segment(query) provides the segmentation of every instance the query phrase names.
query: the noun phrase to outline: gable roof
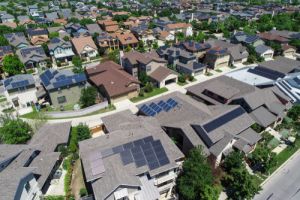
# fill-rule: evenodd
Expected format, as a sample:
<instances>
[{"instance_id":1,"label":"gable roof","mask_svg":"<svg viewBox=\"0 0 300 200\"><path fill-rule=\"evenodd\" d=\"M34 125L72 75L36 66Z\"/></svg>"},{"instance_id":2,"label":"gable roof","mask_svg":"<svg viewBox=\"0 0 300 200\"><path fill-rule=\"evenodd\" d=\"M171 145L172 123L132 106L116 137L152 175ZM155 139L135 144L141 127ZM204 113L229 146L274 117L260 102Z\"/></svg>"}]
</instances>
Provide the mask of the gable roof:
<instances>
[{"instance_id":1,"label":"gable roof","mask_svg":"<svg viewBox=\"0 0 300 200\"><path fill-rule=\"evenodd\" d=\"M166 78L170 75L173 74L173 75L177 75L174 71L168 68L163 66L159 66L156 70L152 72L149 76L153 79L159 82L163 81Z\"/></svg>"},{"instance_id":2,"label":"gable roof","mask_svg":"<svg viewBox=\"0 0 300 200\"><path fill-rule=\"evenodd\" d=\"M74 46L77 52L77 53L81 54L82 52L82 50L83 52L86 46L87 48L87 46L94 49L95 50L97 50L97 47L93 40L91 36L86 36L88 37L84 37L72 38L72 43Z\"/></svg>"}]
</instances>

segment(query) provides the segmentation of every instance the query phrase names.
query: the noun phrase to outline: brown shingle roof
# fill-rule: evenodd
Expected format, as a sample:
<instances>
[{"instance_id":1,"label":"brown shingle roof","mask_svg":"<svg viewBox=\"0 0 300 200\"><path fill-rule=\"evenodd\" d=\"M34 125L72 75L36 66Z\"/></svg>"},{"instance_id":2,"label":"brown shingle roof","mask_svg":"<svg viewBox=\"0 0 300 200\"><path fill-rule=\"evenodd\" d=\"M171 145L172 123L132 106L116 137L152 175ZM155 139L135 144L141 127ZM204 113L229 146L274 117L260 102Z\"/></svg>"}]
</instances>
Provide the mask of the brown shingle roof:
<instances>
[{"instance_id":1,"label":"brown shingle roof","mask_svg":"<svg viewBox=\"0 0 300 200\"><path fill-rule=\"evenodd\" d=\"M116 97L130 92L137 91L139 88L139 81L124 71L121 66L112 61L108 61L103 63L102 63L94 67L86 69L86 71L88 75L90 80L94 85L99 86L103 86L110 97Z\"/></svg>"},{"instance_id":2,"label":"brown shingle roof","mask_svg":"<svg viewBox=\"0 0 300 200\"><path fill-rule=\"evenodd\" d=\"M96 50L97 50L97 48L91 36L87 36L89 37L82 37L74 38L72 39L72 43L74 46L77 52L78 53L80 54L84 49L87 45L88 46Z\"/></svg>"},{"instance_id":3,"label":"brown shingle roof","mask_svg":"<svg viewBox=\"0 0 300 200\"><path fill-rule=\"evenodd\" d=\"M138 41L135 36L131 33L120 33L115 35L117 36L117 37L122 45L126 45L139 43L138 42Z\"/></svg>"},{"instance_id":4,"label":"brown shingle roof","mask_svg":"<svg viewBox=\"0 0 300 200\"><path fill-rule=\"evenodd\" d=\"M169 24L168 23L167 28L172 29L176 29L187 28L193 25L186 23L176 23L174 24Z\"/></svg>"},{"instance_id":5,"label":"brown shingle roof","mask_svg":"<svg viewBox=\"0 0 300 200\"><path fill-rule=\"evenodd\" d=\"M175 72L173 72L173 71L166 67L161 66L159 67L149 75L151 78L159 82L163 81L165 78L171 74L175 74Z\"/></svg>"}]
</instances>

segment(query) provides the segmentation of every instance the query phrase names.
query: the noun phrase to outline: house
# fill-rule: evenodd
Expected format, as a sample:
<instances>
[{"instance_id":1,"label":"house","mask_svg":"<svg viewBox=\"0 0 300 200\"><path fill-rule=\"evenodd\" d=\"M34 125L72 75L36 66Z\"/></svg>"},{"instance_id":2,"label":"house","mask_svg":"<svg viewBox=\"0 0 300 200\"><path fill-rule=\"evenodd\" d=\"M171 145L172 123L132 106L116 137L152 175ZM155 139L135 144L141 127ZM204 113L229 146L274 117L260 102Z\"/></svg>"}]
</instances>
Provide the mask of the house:
<instances>
[{"instance_id":1,"label":"house","mask_svg":"<svg viewBox=\"0 0 300 200\"><path fill-rule=\"evenodd\" d=\"M122 60L122 65L125 70L133 76L138 79L139 76L142 72L149 76L154 86L159 87L157 88L165 87L165 85L172 83L176 83L178 75L167 67L166 64L167 63L164 59L160 58L158 54L154 51L145 53L141 53L136 51L132 51L124 54L125 55L121 58Z\"/></svg>"},{"instance_id":2,"label":"house","mask_svg":"<svg viewBox=\"0 0 300 200\"><path fill-rule=\"evenodd\" d=\"M3 58L8 55L13 55L14 53L14 52L11 46L0 46L0 62L2 62Z\"/></svg>"},{"instance_id":3,"label":"house","mask_svg":"<svg viewBox=\"0 0 300 200\"><path fill-rule=\"evenodd\" d=\"M29 5L28 8L28 14L33 17L36 18L34 17L39 17L40 16L40 12L37 5Z\"/></svg>"},{"instance_id":4,"label":"house","mask_svg":"<svg viewBox=\"0 0 300 200\"><path fill-rule=\"evenodd\" d=\"M14 22L3 22L5 23L1 23L0 25L8 27L13 29L17 28L17 24Z\"/></svg>"},{"instance_id":5,"label":"house","mask_svg":"<svg viewBox=\"0 0 300 200\"><path fill-rule=\"evenodd\" d=\"M166 60L168 65L174 66L177 72L194 76L199 74L203 72L203 71L206 67L207 66L203 64L198 62L196 56L192 53L189 52L185 50L179 46L174 46L170 47L164 46L157 49L157 51L158 55L162 58Z\"/></svg>"},{"instance_id":6,"label":"house","mask_svg":"<svg viewBox=\"0 0 300 200\"><path fill-rule=\"evenodd\" d=\"M5 14L0 15L0 18L2 23L11 22L15 22L15 17L12 15L7 13Z\"/></svg>"},{"instance_id":7,"label":"house","mask_svg":"<svg viewBox=\"0 0 300 200\"><path fill-rule=\"evenodd\" d=\"M191 96L195 99L206 104L211 105L240 105L253 119L256 123L263 127L275 126L282 121L283 117L286 115L286 111L291 107L290 99L276 88L270 88L260 89L237 80L226 76L222 76L190 87L189 86L187 94Z\"/></svg>"},{"instance_id":8,"label":"house","mask_svg":"<svg viewBox=\"0 0 300 200\"><path fill-rule=\"evenodd\" d=\"M79 152L83 167L86 183L91 189L95 199L152 199L172 199L174 196L173 190L175 186L175 182L183 162L184 156L178 148L154 119L139 117L127 111L123 111L116 114L108 116L103 118L104 125L108 133L96 138L85 140L79 143ZM92 172L94 167L99 170ZM96 166L95 162L100 164Z\"/></svg>"},{"instance_id":9,"label":"house","mask_svg":"<svg viewBox=\"0 0 300 200\"><path fill-rule=\"evenodd\" d=\"M264 42L259 36L255 35L251 35L247 34L244 32L237 32L232 38L232 40L231 38L232 43L240 43L246 46L249 45L254 46L252 47L257 47L257 46L265 44L264 43Z\"/></svg>"},{"instance_id":10,"label":"house","mask_svg":"<svg viewBox=\"0 0 300 200\"><path fill-rule=\"evenodd\" d=\"M59 17L57 13L58 12L52 12L48 13L45 13L46 17L48 20L53 22L54 20L59 19Z\"/></svg>"},{"instance_id":11,"label":"house","mask_svg":"<svg viewBox=\"0 0 300 200\"><path fill-rule=\"evenodd\" d=\"M109 49L119 49L119 41L113 34L109 34L109 33L102 31L104 32L101 32L97 38L98 46L100 47L100 51L102 51L104 52L108 50Z\"/></svg>"},{"instance_id":12,"label":"house","mask_svg":"<svg viewBox=\"0 0 300 200\"><path fill-rule=\"evenodd\" d=\"M259 56L263 58L264 58L264 60L268 61L273 59L274 51L271 47L264 45L257 45L259 46L255 47L255 51L257 54Z\"/></svg>"},{"instance_id":13,"label":"house","mask_svg":"<svg viewBox=\"0 0 300 200\"><path fill-rule=\"evenodd\" d=\"M211 45L208 43L201 43L193 41L185 41L180 44L180 46L188 52L192 53L199 59L203 59L205 55L207 50L211 48Z\"/></svg>"},{"instance_id":14,"label":"house","mask_svg":"<svg viewBox=\"0 0 300 200\"><path fill-rule=\"evenodd\" d=\"M20 25L24 25L27 29L29 24L34 24L35 22L28 17L30 16L24 15L20 16L17 16L18 24Z\"/></svg>"},{"instance_id":15,"label":"house","mask_svg":"<svg viewBox=\"0 0 300 200\"><path fill-rule=\"evenodd\" d=\"M68 145L71 126L71 123L66 123L46 124L40 127L29 142L28 144L0 144L0 151L0 192L3 199L29 199L36 200L42 198L42 195L46 194L55 173L62 174L58 169L62 161L60 152L58 151L59 147L64 147Z\"/></svg>"},{"instance_id":16,"label":"house","mask_svg":"<svg viewBox=\"0 0 300 200\"><path fill-rule=\"evenodd\" d=\"M228 155L233 149L237 149L246 154L250 153L255 148L255 144L260 140L261 136L251 129L251 125L255 123L248 113L243 108L238 105L231 105L209 106L195 100L190 97L179 92L175 92L163 96L153 101L138 105L140 115L150 116L156 119L160 125L165 131L169 137L175 139L177 145L184 154L188 154L191 149L198 146L202 147L205 154L212 162L216 166L218 166L224 156ZM240 143L243 145L236 145Z\"/></svg>"},{"instance_id":17,"label":"house","mask_svg":"<svg viewBox=\"0 0 300 200\"><path fill-rule=\"evenodd\" d=\"M27 29L26 32L28 37L30 41L33 45L40 45L49 41L48 34L48 33L47 29L43 29L39 28L40 29Z\"/></svg>"},{"instance_id":18,"label":"house","mask_svg":"<svg viewBox=\"0 0 300 200\"><path fill-rule=\"evenodd\" d=\"M27 42L25 35L21 32L17 32L15 33L4 34L4 36L8 41L11 46L13 46L18 49L24 48L29 46L28 40Z\"/></svg>"},{"instance_id":19,"label":"house","mask_svg":"<svg viewBox=\"0 0 300 200\"><path fill-rule=\"evenodd\" d=\"M17 50L16 53L20 59L27 69L32 68L43 67L47 67L47 64L48 58L45 53L43 48L40 46L35 46L37 47L32 46L28 46L30 47L27 47L20 49Z\"/></svg>"},{"instance_id":20,"label":"house","mask_svg":"<svg viewBox=\"0 0 300 200\"><path fill-rule=\"evenodd\" d=\"M112 61L109 61L102 63L93 67L86 68L86 72L88 77L89 82L94 86L98 88L99 92L108 99L110 103L117 102L124 99L129 99L138 96L140 87L137 79L125 72L121 66L117 64Z\"/></svg>"},{"instance_id":21,"label":"house","mask_svg":"<svg viewBox=\"0 0 300 200\"><path fill-rule=\"evenodd\" d=\"M59 13L58 13L60 17L64 19L68 19L72 18L72 10L68 8L63 8L65 9L61 9Z\"/></svg>"},{"instance_id":22,"label":"house","mask_svg":"<svg viewBox=\"0 0 300 200\"><path fill-rule=\"evenodd\" d=\"M208 68L211 69L215 70L222 67L226 67L229 66L230 59L230 55L227 49L225 48L220 47L216 47L214 48L209 48L211 49L207 50L206 55L204 59L204 63L207 64Z\"/></svg>"},{"instance_id":23,"label":"house","mask_svg":"<svg viewBox=\"0 0 300 200\"><path fill-rule=\"evenodd\" d=\"M49 52L51 57L52 57L53 62L58 63L58 62L67 63L70 61L72 61L72 57L75 55L72 49L72 45L71 42L62 40L63 39L56 38L52 38L54 39L51 39L49 44L48 45Z\"/></svg>"},{"instance_id":24,"label":"house","mask_svg":"<svg viewBox=\"0 0 300 200\"><path fill-rule=\"evenodd\" d=\"M84 27L79 24L70 23L66 25L65 24L65 28L68 33L74 37L83 36L84 34L84 36L88 35L88 30Z\"/></svg>"},{"instance_id":25,"label":"house","mask_svg":"<svg viewBox=\"0 0 300 200\"><path fill-rule=\"evenodd\" d=\"M174 34L171 33L167 31L163 31L159 32L158 38L161 40L166 42L167 41L174 41L175 39L175 38Z\"/></svg>"},{"instance_id":26,"label":"house","mask_svg":"<svg viewBox=\"0 0 300 200\"><path fill-rule=\"evenodd\" d=\"M296 50L298 50L294 47L290 45L286 44L285 44L283 45L282 46L282 54L284 57L291 58L295 58Z\"/></svg>"},{"instance_id":27,"label":"house","mask_svg":"<svg viewBox=\"0 0 300 200\"><path fill-rule=\"evenodd\" d=\"M259 33L258 35L262 40L266 41L270 41L275 42L281 44L288 44L289 41L291 41L287 38L281 35L278 35L274 33L270 32L261 32L263 33Z\"/></svg>"},{"instance_id":28,"label":"house","mask_svg":"<svg viewBox=\"0 0 300 200\"><path fill-rule=\"evenodd\" d=\"M7 100L15 109L21 113L27 113L32 111L31 107L32 107L33 104L37 102L36 91L37 91L34 78L33 79L33 75L29 74L21 74L19 75L15 75L3 80L3 83L5 91L4 93Z\"/></svg>"},{"instance_id":29,"label":"house","mask_svg":"<svg viewBox=\"0 0 300 200\"><path fill-rule=\"evenodd\" d=\"M64 69L66 70L60 70L48 69L40 75L41 82L47 94L46 98L53 106L57 107L76 104L78 103L81 95L81 89L85 88L87 79L84 73L75 74L70 70Z\"/></svg>"},{"instance_id":30,"label":"house","mask_svg":"<svg viewBox=\"0 0 300 200\"><path fill-rule=\"evenodd\" d=\"M118 22L110 20L98 20L97 22L100 26L102 29L103 30L109 33L113 33L117 31L119 29Z\"/></svg>"},{"instance_id":31,"label":"house","mask_svg":"<svg viewBox=\"0 0 300 200\"><path fill-rule=\"evenodd\" d=\"M148 28L148 24L142 24L135 27L133 27L130 29L131 31L136 37L139 41L143 41L143 43L149 45L147 46L151 46L154 41L156 41L156 39L154 35L152 30Z\"/></svg>"},{"instance_id":32,"label":"house","mask_svg":"<svg viewBox=\"0 0 300 200\"><path fill-rule=\"evenodd\" d=\"M53 23L62 25L63 26L67 25L68 23L69 22L65 19L57 18L59 19L55 19L54 18Z\"/></svg>"},{"instance_id":33,"label":"house","mask_svg":"<svg viewBox=\"0 0 300 200\"><path fill-rule=\"evenodd\" d=\"M70 34L67 32L63 26L58 26L60 27L51 27L47 28L49 35L52 33L56 33L56 31L59 35L59 38L69 37L70 39Z\"/></svg>"},{"instance_id":34,"label":"house","mask_svg":"<svg viewBox=\"0 0 300 200\"><path fill-rule=\"evenodd\" d=\"M98 51L97 47L94 42L91 36L86 36L88 37L84 37L72 38L71 43L72 41L73 46L75 49L77 54L83 59L85 59L90 60L90 59L95 57L98 56Z\"/></svg>"},{"instance_id":35,"label":"house","mask_svg":"<svg viewBox=\"0 0 300 200\"><path fill-rule=\"evenodd\" d=\"M183 33L185 37L191 36L193 35L193 31L192 26L191 24L183 23L170 23L172 24L167 24L164 29L164 30L169 32L174 35L179 32Z\"/></svg>"},{"instance_id":36,"label":"house","mask_svg":"<svg viewBox=\"0 0 300 200\"><path fill-rule=\"evenodd\" d=\"M119 41L120 47L122 49L126 49L129 45L129 47L133 48L137 47L138 41L136 37L130 32L125 32L121 33L117 33L115 34Z\"/></svg>"},{"instance_id":37,"label":"house","mask_svg":"<svg viewBox=\"0 0 300 200\"><path fill-rule=\"evenodd\" d=\"M217 48L226 49L230 56L229 64L233 65L242 64L246 62L248 58L249 54L247 51L246 47L245 47L240 44L234 44L220 40L209 40L205 42L207 43L213 48Z\"/></svg>"},{"instance_id":38,"label":"house","mask_svg":"<svg viewBox=\"0 0 300 200\"><path fill-rule=\"evenodd\" d=\"M286 95L291 99L292 103L296 104L300 103L300 73L298 72L299 73L295 73L285 76L287 77L280 78L276 80L275 81L274 85L275 85Z\"/></svg>"},{"instance_id":39,"label":"house","mask_svg":"<svg viewBox=\"0 0 300 200\"><path fill-rule=\"evenodd\" d=\"M100 28L98 24L87 24L86 27L90 35L92 35L92 36L96 34L101 34L102 30Z\"/></svg>"}]
</instances>

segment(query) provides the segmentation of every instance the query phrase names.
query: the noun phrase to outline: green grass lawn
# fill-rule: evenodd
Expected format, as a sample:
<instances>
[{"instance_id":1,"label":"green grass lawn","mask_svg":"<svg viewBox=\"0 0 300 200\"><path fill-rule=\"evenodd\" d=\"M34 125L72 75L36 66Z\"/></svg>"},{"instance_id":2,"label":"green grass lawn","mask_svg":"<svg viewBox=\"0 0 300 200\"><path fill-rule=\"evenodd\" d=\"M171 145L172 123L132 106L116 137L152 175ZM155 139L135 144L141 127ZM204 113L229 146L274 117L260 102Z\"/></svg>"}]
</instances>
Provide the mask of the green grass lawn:
<instances>
[{"instance_id":1,"label":"green grass lawn","mask_svg":"<svg viewBox=\"0 0 300 200\"><path fill-rule=\"evenodd\" d=\"M136 102L138 102L145 99L158 95L168 91L168 89L164 87L162 88L154 88L152 92L146 93L145 91L144 96L141 96L135 97L131 99L130 100L135 103Z\"/></svg>"},{"instance_id":2,"label":"green grass lawn","mask_svg":"<svg viewBox=\"0 0 300 200\"><path fill-rule=\"evenodd\" d=\"M212 76L214 74L210 72L207 72L203 75L208 76Z\"/></svg>"},{"instance_id":3,"label":"green grass lawn","mask_svg":"<svg viewBox=\"0 0 300 200\"><path fill-rule=\"evenodd\" d=\"M272 173L279 167L295 153L300 147L300 139L298 138L297 138L294 145L293 146L289 146L281 152L275 157L277 161L276 165L270 169L270 174Z\"/></svg>"},{"instance_id":4,"label":"green grass lawn","mask_svg":"<svg viewBox=\"0 0 300 200\"><path fill-rule=\"evenodd\" d=\"M37 112L34 108L33 112L25 114L21 116L22 118L35 119L45 119L49 120L60 119L69 119L83 117L90 116L107 112L111 111L116 109L114 105L109 105L108 107L104 108L88 114L75 117L56 118L47 117L45 114L45 112Z\"/></svg>"},{"instance_id":5,"label":"green grass lawn","mask_svg":"<svg viewBox=\"0 0 300 200\"><path fill-rule=\"evenodd\" d=\"M219 73L223 72L222 71L221 69L216 69L215 71Z\"/></svg>"}]
</instances>

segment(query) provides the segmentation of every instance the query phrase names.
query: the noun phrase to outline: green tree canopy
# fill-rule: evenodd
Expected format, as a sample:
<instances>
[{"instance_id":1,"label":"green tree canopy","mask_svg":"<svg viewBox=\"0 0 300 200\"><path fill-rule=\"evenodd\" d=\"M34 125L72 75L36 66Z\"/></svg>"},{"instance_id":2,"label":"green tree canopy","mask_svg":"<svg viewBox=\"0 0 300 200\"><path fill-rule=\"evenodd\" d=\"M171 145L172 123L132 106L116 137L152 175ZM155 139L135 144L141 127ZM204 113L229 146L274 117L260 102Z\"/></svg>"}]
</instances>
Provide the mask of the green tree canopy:
<instances>
[{"instance_id":1,"label":"green tree canopy","mask_svg":"<svg viewBox=\"0 0 300 200\"><path fill-rule=\"evenodd\" d=\"M233 168L230 173L226 178L226 184L228 191L229 199L236 200L242 200L240 199L247 200L251 200L261 189L260 187L255 181L254 175L250 175L244 166L239 168Z\"/></svg>"},{"instance_id":2,"label":"green tree canopy","mask_svg":"<svg viewBox=\"0 0 300 200\"><path fill-rule=\"evenodd\" d=\"M259 166L258 170L264 173L268 172L276 163L275 155L276 155L275 153L271 152L271 150L266 146L258 145L255 149L249 156L250 161L252 166Z\"/></svg>"},{"instance_id":3,"label":"green tree canopy","mask_svg":"<svg viewBox=\"0 0 300 200\"><path fill-rule=\"evenodd\" d=\"M83 124L78 124L80 125L76 126L77 130L77 135L78 141L81 141L91 138L91 133L88 126Z\"/></svg>"},{"instance_id":4,"label":"green tree canopy","mask_svg":"<svg viewBox=\"0 0 300 200\"><path fill-rule=\"evenodd\" d=\"M191 150L186 160L183 165L183 172L181 176L177 180L177 185L179 194L182 199L186 200L205 199L216 200L218 199L218 195L213 185L214 180L213 176L212 171L203 152L201 147Z\"/></svg>"},{"instance_id":5,"label":"green tree canopy","mask_svg":"<svg viewBox=\"0 0 300 200\"><path fill-rule=\"evenodd\" d=\"M0 139L2 143L9 144L22 144L26 143L30 138L31 140L32 133L33 135L32 129L29 124L25 122L20 119L3 118L2 121L3 121L3 125L0 129Z\"/></svg>"},{"instance_id":6,"label":"green tree canopy","mask_svg":"<svg viewBox=\"0 0 300 200\"><path fill-rule=\"evenodd\" d=\"M21 74L24 69L24 64L19 60L18 56L14 55L8 55L4 57L3 62L3 70L10 75L12 75Z\"/></svg>"},{"instance_id":7,"label":"green tree canopy","mask_svg":"<svg viewBox=\"0 0 300 200\"><path fill-rule=\"evenodd\" d=\"M81 92L80 103L82 108L88 107L94 105L96 100L97 94L97 89L93 87L86 87L88 88L84 88Z\"/></svg>"},{"instance_id":8,"label":"green tree canopy","mask_svg":"<svg viewBox=\"0 0 300 200\"><path fill-rule=\"evenodd\" d=\"M73 72L76 73L80 73L84 72L84 67L83 69L81 58L78 56L73 56L72 61L73 66L74 64L73 68Z\"/></svg>"},{"instance_id":9,"label":"green tree canopy","mask_svg":"<svg viewBox=\"0 0 300 200\"><path fill-rule=\"evenodd\" d=\"M231 153L227 156L226 156L222 165L222 167L223 167L225 171L229 172L233 169L235 168L239 168L243 166L243 159L244 155L239 151L234 151Z\"/></svg>"},{"instance_id":10,"label":"green tree canopy","mask_svg":"<svg viewBox=\"0 0 300 200\"><path fill-rule=\"evenodd\" d=\"M2 35L0 35L0 46L5 46L9 45L9 43L7 39Z\"/></svg>"},{"instance_id":11,"label":"green tree canopy","mask_svg":"<svg viewBox=\"0 0 300 200\"><path fill-rule=\"evenodd\" d=\"M110 50L108 54L108 59L114 61L116 63L120 64L120 51L116 49L117 50Z\"/></svg>"},{"instance_id":12,"label":"green tree canopy","mask_svg":"<svg viewBox=\"0 0 300 200\"><path fill-rule=\"evenodd\" d=\"M300 105L298 104L296 104L288 111L287 116L295 121L297 121L300 117Z\"/></svg>"}]
</instances>

